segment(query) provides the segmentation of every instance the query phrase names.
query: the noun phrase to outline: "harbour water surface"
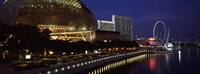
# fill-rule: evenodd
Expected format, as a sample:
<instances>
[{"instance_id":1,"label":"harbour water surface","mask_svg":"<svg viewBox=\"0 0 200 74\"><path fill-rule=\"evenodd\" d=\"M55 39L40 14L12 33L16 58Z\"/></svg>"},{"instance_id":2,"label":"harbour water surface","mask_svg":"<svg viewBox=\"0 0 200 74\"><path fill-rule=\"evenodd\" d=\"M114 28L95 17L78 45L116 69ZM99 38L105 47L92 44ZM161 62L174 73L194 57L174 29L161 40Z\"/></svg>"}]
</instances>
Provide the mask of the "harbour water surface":
<instances>
[{"instance_id":1,"label":"harbour water surface","mask_svg":"<svg viewBox=\"0 0 200 74\"><path fill-rule=\"evenodd\" d=\"M200 48L188 47L184 48L176 47L172 49L172 53L164 53L150 54L146 54L135 57L109 63L99 66L95 68L89 69L80 73L84 74L82 73L87 74L200 74Z\"/></svg>"}]
</instances>

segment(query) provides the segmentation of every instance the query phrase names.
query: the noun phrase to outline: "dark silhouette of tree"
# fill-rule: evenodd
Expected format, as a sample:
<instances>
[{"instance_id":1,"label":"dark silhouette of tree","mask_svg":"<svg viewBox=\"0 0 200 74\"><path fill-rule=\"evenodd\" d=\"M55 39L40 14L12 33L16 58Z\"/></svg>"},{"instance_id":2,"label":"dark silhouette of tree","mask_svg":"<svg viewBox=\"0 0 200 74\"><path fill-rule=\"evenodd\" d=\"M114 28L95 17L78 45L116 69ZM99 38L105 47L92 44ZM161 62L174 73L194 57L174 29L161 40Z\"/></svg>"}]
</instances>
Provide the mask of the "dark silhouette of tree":
<instances>
[{"instance_id":1,"label":"dark silhouette of tree","mask_svg":"<svg viewBox=\"0 0 200 74\"><path fill-rule=\"evenodd\" d=\"M110 42L97 41L96 40L95 45L100 48L106 48L104 47L110 48L121 47L119 48L124 47L139 47L139 46L135 41L131 41L117 40L113 40Z\"/></svg>"},{"instance_id":2,"label":"dark silhouette of tree","mask_svg":"<svg viewBox=\"0 0 200 74\"><path fill-rule=\"evenodd\" d=\"M11 34L13 36L4 44L6 45L0 48L3 49L7 49L17 53L22 49L29 49L34 52L43 51L44 49L48 50L52 50L58 53L66 52L68 53L72 52L76 52L78 53L83 52L86 50L91 51L96 50L100 48L117 48L115 47L121 48L138 47L139 47L137 43L134 41L115 40L114 40L106 42L102 41L88 42L83 41L73 42L57 40L50 40L50 35L51 31L48 29L46 29L41 32L40 31L36 26L24 25L20 25L10 26L6 24L1 24L0 22L0 42L2 42L6 40Z\"/></svg>"},{"instance_id":3,"label":"dark silhouette of tree","mask_svg":"<svg viewBox=\"0 0 200 74\"><path fill-rule=\"evenodd\" d=\"M42 33L42 37L45 39L49 40L50 39L50 35L51 31L47 28L43 30Z\"/></svg>"}]
</instances>

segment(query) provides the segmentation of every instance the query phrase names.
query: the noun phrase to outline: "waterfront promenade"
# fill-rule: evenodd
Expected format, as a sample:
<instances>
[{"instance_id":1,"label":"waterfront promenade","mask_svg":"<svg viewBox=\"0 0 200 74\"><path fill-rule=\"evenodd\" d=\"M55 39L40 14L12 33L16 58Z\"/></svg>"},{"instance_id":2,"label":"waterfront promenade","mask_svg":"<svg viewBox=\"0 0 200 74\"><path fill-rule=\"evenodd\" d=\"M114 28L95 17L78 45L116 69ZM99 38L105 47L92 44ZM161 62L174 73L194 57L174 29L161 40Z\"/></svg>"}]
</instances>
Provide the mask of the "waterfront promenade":
<instances>
[{"instance_id":1,"label":"waterfront promenade","mask_svg":"<svg viewBox=\"0 0 200 74\"><path fill-rule=\"evenodd\" d=\"M83 71L87 69L92 68L96 66L97 66L107 63L120 60L128 58L137 56L143 54L147 53L145 52L147 51L139 51L135 52L127 53L112 55L113 56L106 56L90 60L78 61L63 63L58 63L58 64L47 67L38 68L34 69L20 71L16 71L17 74L31 74L29 73L34 74L32 73L37 74L68 74L77 73Z\"/></svg>"}]
</instances>

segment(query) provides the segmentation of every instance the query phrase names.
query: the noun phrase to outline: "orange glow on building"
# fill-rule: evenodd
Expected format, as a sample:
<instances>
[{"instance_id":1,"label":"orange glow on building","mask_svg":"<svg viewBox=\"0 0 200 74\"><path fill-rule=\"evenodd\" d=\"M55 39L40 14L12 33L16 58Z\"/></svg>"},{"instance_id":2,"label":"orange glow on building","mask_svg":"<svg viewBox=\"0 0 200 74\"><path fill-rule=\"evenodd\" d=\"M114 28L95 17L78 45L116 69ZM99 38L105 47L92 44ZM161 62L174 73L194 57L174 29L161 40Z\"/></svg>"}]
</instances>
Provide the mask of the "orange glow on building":
<instances>
[{"instance_id":1,"label":"orange glow on building","mask_svg":"<svg viewBox=\"0 0 200 74\"><path fill-rule=\"evenodd\" d=\"M155 41L157 39L153 37L148 39L150 41Z\"/></svg>"}]
</instances>

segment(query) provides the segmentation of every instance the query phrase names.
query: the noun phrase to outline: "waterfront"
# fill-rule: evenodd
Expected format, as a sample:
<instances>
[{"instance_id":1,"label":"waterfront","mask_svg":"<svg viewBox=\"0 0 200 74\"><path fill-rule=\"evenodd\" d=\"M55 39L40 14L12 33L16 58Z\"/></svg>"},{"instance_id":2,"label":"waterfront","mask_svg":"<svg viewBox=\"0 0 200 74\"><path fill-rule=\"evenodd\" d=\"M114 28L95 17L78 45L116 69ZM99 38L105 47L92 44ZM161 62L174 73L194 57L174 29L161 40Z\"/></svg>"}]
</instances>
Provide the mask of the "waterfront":
<instances>
[{"instance_id":1,"label":"waterfront","mask_svg":"<svg viewBox=\"0 0 200 74\"><path fill-rule=\"evenodd\" d=\"M173 48L173 52L171 53L163 54L165 53L159 54L148 54L142 55L124 60L119 61L106 64L95 68L89 69L86 71L80 73L91 74L199 74L200 72L199 70L200 66L200 49L198 48L190 47L184 48L176 47L178 48ZM130 61L131 60L133 61Z\"/></svg>"}]
</instances>

